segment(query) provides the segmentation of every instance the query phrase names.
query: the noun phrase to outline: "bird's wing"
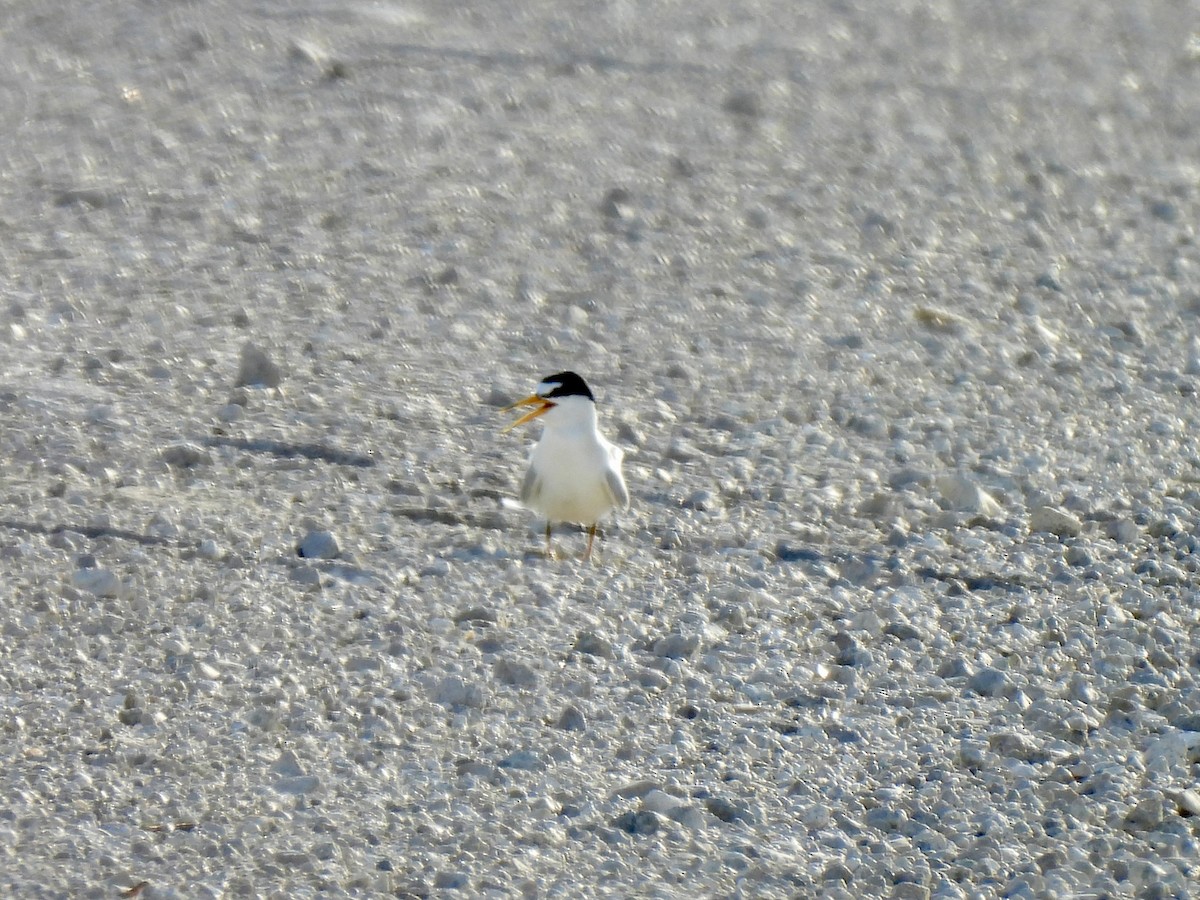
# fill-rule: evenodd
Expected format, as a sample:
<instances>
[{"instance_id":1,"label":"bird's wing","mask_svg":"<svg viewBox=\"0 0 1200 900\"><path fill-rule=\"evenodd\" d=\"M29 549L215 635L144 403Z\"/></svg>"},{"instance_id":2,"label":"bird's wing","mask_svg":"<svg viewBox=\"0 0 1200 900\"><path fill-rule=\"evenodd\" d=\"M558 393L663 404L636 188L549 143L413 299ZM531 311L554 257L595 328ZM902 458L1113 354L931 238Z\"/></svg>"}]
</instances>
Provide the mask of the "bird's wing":
<instances>
[{"instance_id":1,"label":"bird's wing","mask_svg":"<svg viewBox=\"0 0 1200 900\"><path fill-rule=\"evenodd\" d=\"M532 465L525 474L519 497L523 505L529 506L536 501L541 492L541 481L536 472Z\"/></svg>"},{"instance_id":2,"label":"bird's wing","mask_svg":"<svg viewBox=\"0 0 1200 900\"><path fill-rule=\"evenodd\" d=\"M626 508L629 504L629 497L627 488L619 469L609 467L605 473L605 482L607 490L616 508Z\"/></svg>"}]
</instances>

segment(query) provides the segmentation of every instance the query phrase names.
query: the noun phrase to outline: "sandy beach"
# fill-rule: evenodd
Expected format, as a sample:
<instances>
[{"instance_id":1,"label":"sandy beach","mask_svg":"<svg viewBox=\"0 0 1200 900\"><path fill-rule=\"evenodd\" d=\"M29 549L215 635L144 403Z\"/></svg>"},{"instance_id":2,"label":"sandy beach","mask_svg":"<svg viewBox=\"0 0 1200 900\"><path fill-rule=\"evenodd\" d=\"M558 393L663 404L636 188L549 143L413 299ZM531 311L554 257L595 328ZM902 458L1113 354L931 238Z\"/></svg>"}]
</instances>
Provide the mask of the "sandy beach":
<instances>
[{"instance_id":1,"label":"sandy beach","mask_svg":"<svg viewBox=\"0 0 1200 900\"><path fill-rule=\"evenodd\" d=\"M1200 27L1183 4L919 2L425 2L49 0L11 4L0 28L0 895L37 898L412 897L1184 898L1200 895L1200 463L1194 438L1200 428ZM564 368L588 379L605 435L623 449L631 507L607 523L591 564L580 564L586 534L561 526L554 560L542 555L543 523L515 502L537 425L503 434L503 408Z\"/></svg>"}]
</instances>

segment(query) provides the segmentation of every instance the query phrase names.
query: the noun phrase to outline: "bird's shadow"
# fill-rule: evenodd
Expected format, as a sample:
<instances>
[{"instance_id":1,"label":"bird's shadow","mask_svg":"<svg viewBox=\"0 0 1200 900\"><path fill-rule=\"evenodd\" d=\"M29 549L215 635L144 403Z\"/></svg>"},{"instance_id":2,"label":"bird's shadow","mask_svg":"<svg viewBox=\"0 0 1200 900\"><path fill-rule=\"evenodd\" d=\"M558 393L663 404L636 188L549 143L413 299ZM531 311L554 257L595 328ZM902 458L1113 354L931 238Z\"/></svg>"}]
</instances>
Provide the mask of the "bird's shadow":
<instances>
[{"instance_id":1,"label":"bird's shadow","mask_svg":"<svg viewBox=\"0 0 1200 900\"><path fill-rule=\"evenodd\" d=\"M376 466L376 459L371 455L346 451L320 444L290 442L263 438L238 438L221 435L210 435L200 439L204 445L210 447L224 447L251 453L264 454L286 459L297 458L326 462L335 465L362 468L368 468Z\"/></svg>"},{"instance_id":2,"label":"bird's shadow","mask_svg":"<svg viewBox=\"0 0 1200 900\"><path fill-rule=\"evenodd\" d=\"M94 526L59 523L54 525L9 519L0 519L0 528L31 535L48 536L70 532L80 534L90 539L112 538L137 543L144 546L181 546L180 541L109 526Z\"/></svg>"}]
</instances>

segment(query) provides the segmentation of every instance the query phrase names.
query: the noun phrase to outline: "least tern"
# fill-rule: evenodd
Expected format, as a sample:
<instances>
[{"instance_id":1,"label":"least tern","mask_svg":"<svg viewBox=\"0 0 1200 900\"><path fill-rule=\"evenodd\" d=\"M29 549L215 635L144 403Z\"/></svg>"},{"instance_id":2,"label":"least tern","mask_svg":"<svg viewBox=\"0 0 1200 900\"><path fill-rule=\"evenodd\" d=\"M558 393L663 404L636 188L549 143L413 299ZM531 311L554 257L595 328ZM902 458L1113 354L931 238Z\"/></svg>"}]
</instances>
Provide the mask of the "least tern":
<instances>
[{"instance_id":1,"label":"least tern","mask_svg":"<svg viewBox=\"0 0 1200 900\"><path fill-rule=\"evenodd\" d=\"M547 556L551 551L551 527L557 521L587 526L588 542L583 561L590 559L598 523L606 514L629 505L629 496L621 471L623 452L599 434L594 396L585 381L577 373L566 371L544 378L533 394L507 407L504 411L528 406L534 408L502 430L506 432L540 417L543 425L542 436L531 452L529 469L522 484L520 499L525 506L546 517Z\"/></svg>"}]
</instances>

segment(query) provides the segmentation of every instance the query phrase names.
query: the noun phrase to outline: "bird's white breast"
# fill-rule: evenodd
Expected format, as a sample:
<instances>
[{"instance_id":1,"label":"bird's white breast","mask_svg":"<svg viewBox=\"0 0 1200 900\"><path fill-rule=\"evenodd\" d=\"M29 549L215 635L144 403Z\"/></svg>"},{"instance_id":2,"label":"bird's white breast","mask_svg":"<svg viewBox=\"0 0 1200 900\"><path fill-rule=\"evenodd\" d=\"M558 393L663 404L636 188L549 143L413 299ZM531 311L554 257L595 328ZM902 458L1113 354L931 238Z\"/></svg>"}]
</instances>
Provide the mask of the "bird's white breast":
<instances>
[{"instance_id":1,"label":"bird's white breast","mask_svg":"<svg viewBox=\"0 0 1200 900\"><path fill-rule=\"evenodd\" d=\"M595 427L595 417L589 400L586 406L579 409L556 409L547 414L543 435L531 453L530 491L522 498L526 504L552 521L592 525L626 500L620 474L622 452L600 436ZM620 497L615 497L611 486L614 474L621 486Z\"/></svg>"}]
</instances>

